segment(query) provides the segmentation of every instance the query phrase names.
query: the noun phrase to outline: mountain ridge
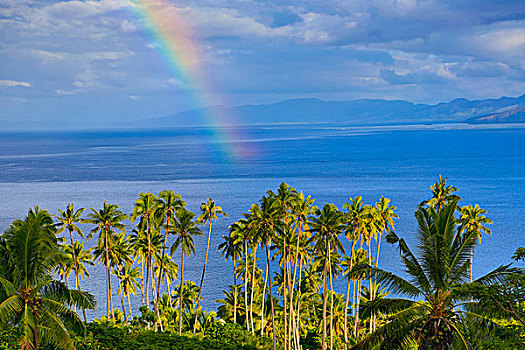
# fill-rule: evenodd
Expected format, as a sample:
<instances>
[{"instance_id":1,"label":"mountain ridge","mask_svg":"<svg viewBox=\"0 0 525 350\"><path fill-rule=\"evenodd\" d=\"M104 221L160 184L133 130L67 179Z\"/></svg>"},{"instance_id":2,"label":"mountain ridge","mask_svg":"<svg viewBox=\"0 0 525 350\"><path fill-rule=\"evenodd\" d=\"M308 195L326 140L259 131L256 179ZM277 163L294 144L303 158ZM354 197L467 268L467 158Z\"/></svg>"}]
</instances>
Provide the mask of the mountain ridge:
<instances>
[{"instance_id":1,"label":"mountain ridge","mask_svg":"<svg viewBox=\"0 0 525 350\"><path fill-rule=\"evenodd\" d=\"M296 98L268 104L252 104L233 107L215 106L185 111L161 117L140 119L134 123L138 126L160 127L181 126L199 126L206 125L206 118L215 115L227 115L233 118L229 120L214 120L215 124L228 125L248 125L294 123L337 123L360 124L397 123L464 122L468 119L479 116L503 112L508 109L525 106L525 94L518 97L502 97L497 99L471 100L460 98L432 105L428 104L416 104L403 100L363 99L345 101L325 100L314 98Z\"/></svg>"}]
</instances>

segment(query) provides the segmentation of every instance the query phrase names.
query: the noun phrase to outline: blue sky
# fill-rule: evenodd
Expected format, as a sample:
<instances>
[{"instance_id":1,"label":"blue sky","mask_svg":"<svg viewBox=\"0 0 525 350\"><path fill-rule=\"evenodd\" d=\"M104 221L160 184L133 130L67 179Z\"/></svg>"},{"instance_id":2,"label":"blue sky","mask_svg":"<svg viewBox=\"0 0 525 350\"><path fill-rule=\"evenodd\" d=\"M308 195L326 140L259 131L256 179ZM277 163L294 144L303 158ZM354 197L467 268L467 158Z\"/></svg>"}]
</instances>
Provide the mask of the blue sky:
<instances>
[{"instance_id":1,"label":"blue sky","mask_svg":"<svg viewBox=\"0 0 525 350\"><path fill-rule=\"evenodd\" d=\"M221 0L174 1L169 3L185 18L198 38L201 61L217 95L225 105L269 103L297 97L316 97L329 100L346 100L364 98L403 99L419 103L435 103L460 97L479 99L525 94L525 0L452 0L448 1L378 0L331 0L285 1ZM191 85L173 71L159 53L158 44L148 33L131 0L56 1L0 0L0 121L37 120L64 121L81 119L94 121L123 120L165 115L195 107L191 97Z\"/></svg>"}]
</instances>

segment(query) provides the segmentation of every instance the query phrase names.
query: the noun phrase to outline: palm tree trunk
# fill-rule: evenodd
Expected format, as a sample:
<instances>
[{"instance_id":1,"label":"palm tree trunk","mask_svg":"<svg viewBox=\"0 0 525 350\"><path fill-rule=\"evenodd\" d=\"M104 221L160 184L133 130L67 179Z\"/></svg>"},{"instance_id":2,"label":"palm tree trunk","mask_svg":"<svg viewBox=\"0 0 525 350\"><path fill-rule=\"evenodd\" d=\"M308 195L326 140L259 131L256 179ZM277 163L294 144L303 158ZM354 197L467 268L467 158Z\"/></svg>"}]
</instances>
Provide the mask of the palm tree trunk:
<instances>
[{"instance_id":1,"label":"palm tree trunk","mask_svg":"<svg viewBox=\"0 0 525 350\"><path fill-rule=\"evenodd\" d=\"M182 306L183 296L183 290L184 270L184 251L182 251L181 264L181 278L179 294L179 335L183 334L182 333L182 312L183 304Z\"/></svg>"},{"instance_id":2,"label":"palm tree trunk","mask_svg":"<svg viewBox=\"0 0 525 350\"><path fill-rule=\"evenodd\" d=\"M109 266L108 239L107 234L108 236L108 232L107 231L104 239L105 241L105 254L106 274L106 284L107 304L107 318L109 321L110 317L110 281Z\"/></svg>"},{"instance_id":3,"label":"palm tree trunk","mask_svg":"<svg viewBox=\"0 0 525 350\"><path fill-rule=\"evenodd\" d=\"M234 309L233 316L234 324L237 323L237 319L236 321L237 315L237 310L236 312L237 304L237 284L236 267L236 263L235 254L233 254L233 264L234 284Z\"/></svg>"},{"instance_id":4,"label":"palm tree trunk","mask_svg":"<svg viewBox=\"0 0 525 350\"><path fill-rule=\"evenodd\" d=\"M130 318L131 322L133 319L132 313L132 309L130 301L130 297L129 292L128 290L127 295L128 304L129 308Z\"/></svg>"},{"instance_id":5,"label":"palm tree trunk","mask_svg":"<svg viewBox=\"0 0 525 350\"><path fill-rule=\"evenodd\" d=\"M272 322L273 340L273 344L274 350L278 349L277 348L276 344L275 323L275 315L274 311L273 294L272 290L271 273L270 263L269 260L270 260L269 255L269 243L267 238L266 241L266 250L267 264L267 268L269 279L269 283L270 301L272 316Z\"/></svg>"},{"instance_id":6,"label":"palm tree trunk","mask_svg":"<svg viewBox=\"0 0 525 350\"><path fill-rule=\"evenodd\" d=\"M283 252L284 265L283 274L283 294L284 308L284 312L283 316L284 316L283 322L284 332L284 349L286 350L288 349L287 344L288 346L287 337L287 295L286 297L287 291L287 262L286 239L286 234L287 233L283 234L283 243L284 247Z\"/></svg>"},{"instance_id":7,"label":"palm tree trunk","mask_svg":"<svg viewBox=\"0 0 525 350\"><path fill-rule=\"evenodd\" d=\"M355 317L354 332L354 336L356 339L357 340L358 331L359 319L359 311L360 301L361 279L358 279L356 295L356 308Z\"/></svg>"},{"instance_id":8,"label":"palm tree trunk","mask_svg":"<svg viewBox=\"0 0 525 350\"><path fill-rule=\"evenodd\" d=\"M255 284L256 262L256 256L258 248L258 247L257 243L254 248L254 253L253 255L254 257L251 276L251 286L250 307L250 320L251 324L252 334L253 336L255 333L254 327L253 312L253 300L254 296Z\"/></svg>"},{"instance_id":9,"label":"palm tree trunk","mask_svg":"<svg viewBox=\"0 0 525 350\"><path fill-rule=\"evenodd\" d=\"M301 332L300 323L300 310L301 292L302 272L302 257L299 261L299 278L298 285L297 316L296 326L295 328L297 341L296 342L296 348L300 350L300 330Z\"/></svg>"},{"instance_id":10,"label":"palm tree trunk","mask_svg":"<svg viewBox=\"0 0 525 350\"><path fill-rule=\"evenodd\" d=\"M470 283L472 283L473 279L473 248L471 248L470 257L470 268L469 266L470 274Z\"/></svg>"},{"instance_id":11,"label":"palm tree trunk","mask_svg":"<svg viewBox=\"0 0 525 350\"><path fill-rule=\"evenodd\" d=\"M121 300L121 304L123 312L124 319L124 323L127 324L127 316L125 308L124 299L121 287L120 278L118 278L118 284L119 284L118 288L118 292L120 296Z\"/></svg>"},{"instance_id":12,"label":"palm tree trunk","mask_svg":"<svg viewBox=\"0 0 525 350\"><path fill-rule=\"evenodd\" d=\"M266 267L265 272L265 277L262 298L261 318L261 338L263 335L265 315L265 307L264 307L266 296L266 289L268 278L268 271Z\"/></svg>"},{"instance_id":13,"label":"palm tree trunk","mask_svg":"<svg viewBox=\"0 0 525 350\"><path fill-rule=\"evenodd\" d=\"M326 323L327 291L327 283L326 279L327 271L327 259L325 256L324 262L322 278L323 280L323 301L322 322L322 350L326 350L326 334L327 332L326 327ZM328 247L328 243L327 241L327 245Z\"/></svg>"},{"instance_id":14,"label":"palm tree trunk","mask_svg":"<svg viewBox=\"0 0 525 350\"><path fill-rule=\"evenodd\" d=\"M200 303L202 289L207 265L208 256L210 240L212 227L212 221L210 218L209 225L209 230L207 243L207 247L205 256L205 260L199 288L199 294L197 300L197 304L196 308L194 326L193 331L193 335L195 335L197 326L198 310Z\"/></svg>"},{"instance_id":15,"label":"palm tree trunk","mask_svg":"<svg viewBox=\"0 0 525 350\"><path fill-rule=\"evenodd\" d=\"M344 332L345 350L347 350L348 344L348 311L350 292L351 278L348 278L345 306L344 323ZM353 265L354 249L356 242L352 240L352 247L351 252L350 263L349 272L352 271Z\"/></svg>"},{"instance_id":16,"label":"palm tree trunk","mask_svg":"<svg viewBox=\"0 0 525 350\"><path fill-rule=\"evenodd\" d=\"M369 265L370 266L372 266L372 261L371 242L371 238L367 240L368 249ZM374 300L373 299L373 291L372 278L370 275L369 284L369 293L370 301ZM369 326L369 333L373 332L372 331L373 325L373 316L371 313L370 317Z\"/></svg>"},{"instance_id":17,"label":"palm tree trunk","mask_svg":"<svg viewBox=\"0 0 525 350\"><path fill-rule=\"evenodd\" d=\"M145 300L144 283L145 279L144 278L145 269L144 262L145 257L144 257L142 258L141 259L141 273L142 277L141 282L141 289L142 305L145 305Z\"/></svg>"},{"instance_id":18,"label":"palm tree trunk","mask_svg":"<svg viewBox=\"0 0 525 350\"><path fill-rule=\"evenodd\" d=\"M151 264L151 239L150 234L151 232L149 220L148 218L148 231L147 235L148 241L148 247L146 265L146 292L145 290L146 296L146 304L149 311L149 283Z\"/></svg>"},{"instance_id":19,"label":"palm tree trunk","mask_svg":"<svg viewBox=\"0 0 525 350\"><path fill-rule=\"evenodd\" d=\"M169 232L168 228L169 226L170 216L168 213L166 220L164 241L162 249L161 262L159 273L159 276L157 284L157 296L155 304L155 311L157 318L158 321L161 326L161 331L163 327L160 317L160 315L158 305L160 299L161 293L160 291L163 278L164 268L164 263L165 251L167 243L167 237Z\"/></svg>"},{"instance_id":20,"label":"palm tree trunk","mask_svg":"<svg viewBox=\"0 0 525 350\"><path fill-rule=\"evenodd\" d=\"M292 320L294 315L293 300L293 286L291 280L292 280L291 271L291 261L289 261L288 264L288 279L289 301L289 314L288 335L288 346L290 350L291 350L292 332L292 327L293 323ZM286 319L285 322L287 321Z\"/></svg>"},{"instance_id":21,"label":"palm tree trunk","mask_svg":"<svg viewBox=\"0 0 525 350\"><path fill-rule=\"evenodd\" d=\"M330 311L330 349L333 350L333 302L334 304L333 296L334 292L333 290L333 286L331 264L331 248L329 244L328 249L328 255L329 263L328 268L330 287L330 296L331 300Z\"/></svg>"},{"instance_id":22,"label":"palm tree trunk","mask_svg":"<svg viewBox=\"0 0 525 350\"><path fill-rule=\"evenodd\" d=\"M382 234L382 230L381 232L380 230L378 240L378 244L376 260L376 268L378 268L380 250ZM375 287L373 293L374 300L376 298L378 289L377 288L377 271L374 275L374 284ZM377 323L377 316L374 311L373 316L373 331L377 330L376 329Z\"/></svg>"},{"instance_id":23,"label":"palm tree trunk","mask_svg":"<svg viewBox=\"0 0 525 350\"><path fill-rule=\"evenodd\" d=\"M245 264L244 285L244 290L245 316L245 320L247 329L249 332L249 325L248 306L248 296L247 291L248 281L249 261L249 257L247 245L247 241L245 239Z\"/></svg>"},{"instance_id":24,"label":"palm tree trunk","mask_svg":"<svg viewBox=\"0 0 525 350\"><path fill-rule=\"evenodd\" d=\"M293 290L295 287L296 276L298 261L299 251L299 247L300 239L302 235L302 223L300 220L298 230L298 235L297 239L295 256L294 261L294 268L293 279L291 285L292 285L292 289L290 293L290 311L294 310L293 309ZM293 323L294 335L296 332L296 328L295 324L296 324L293 319L294 318L291 314L290 317L290 326L291 328ZM295 348L298 349L298 346L297 339L295 339Z\"/></svg>"}]
</instances>

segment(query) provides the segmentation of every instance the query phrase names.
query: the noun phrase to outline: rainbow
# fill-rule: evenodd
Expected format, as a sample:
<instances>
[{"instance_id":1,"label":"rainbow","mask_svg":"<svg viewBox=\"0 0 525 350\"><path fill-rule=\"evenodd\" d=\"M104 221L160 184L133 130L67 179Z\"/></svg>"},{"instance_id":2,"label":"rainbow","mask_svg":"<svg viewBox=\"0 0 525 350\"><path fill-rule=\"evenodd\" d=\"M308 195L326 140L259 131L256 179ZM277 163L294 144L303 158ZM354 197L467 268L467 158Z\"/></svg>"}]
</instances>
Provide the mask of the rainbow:
<instances>
[{"instance_id":1,"label":"rainbow","mask_svg":"<svg viewBox=\"0 0 525 350\"><path fill-rule=\"evenodd\" d=\"M186 84L193 104L196 109L212 106L219 106L223 105L222 99L215 93L209 80L204 72L196 37L181 14L181 9L177 8L167 0L135 0L133 8L144 21L147 29L155 41L162 56L175 76ZM215 108L210 110L203 109L203 116L205 121L212 129L212 135L223 156L231 161L242 160L255 153L250 141L240 143L236 141L245 139L236 125L233 115Z\"/></svg>"}]
</instances>

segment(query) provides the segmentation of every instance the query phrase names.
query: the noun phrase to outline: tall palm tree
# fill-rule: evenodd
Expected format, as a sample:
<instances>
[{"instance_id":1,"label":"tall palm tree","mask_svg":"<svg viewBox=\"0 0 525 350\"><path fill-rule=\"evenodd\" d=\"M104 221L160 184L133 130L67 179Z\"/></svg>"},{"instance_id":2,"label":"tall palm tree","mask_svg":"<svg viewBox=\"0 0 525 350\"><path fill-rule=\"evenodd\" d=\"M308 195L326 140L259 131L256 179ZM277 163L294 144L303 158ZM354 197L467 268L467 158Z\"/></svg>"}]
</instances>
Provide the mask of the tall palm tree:
<instances>
[{"instance_id":1,"label":"tall palm tree","mask_svg":"<svg viewBox=\"0 0 525 350\"><path fill-rule=\"evenodd\" d=\"M297 197L297 191L284 182L279 185L277 193L267 189L267 196L275 197L280 206L282 213L283 233L294 233L291 229L291 221L288 219L289 215L289 211L292 207ZM285 291L283 295L284 305L284 318L283 322L284 328L284 349L286 350L291 347L288 329L288 320L287 313L291 313L292 307L288 308L287 302L291 296L292 292L290 286L289 276L290 276L288 263L290 259L285 258L283 261L284 265L284 287ZM287 239L281 241L283 245L282 250L286 254L289 250L287 247ZM287 290L289 290L289 294L287 297Z\"/></svg>"},{"instance_id":2,"label":"tall palm tree","mask_svg":"<svg viewBox=\"0 0 525 350\"><path fill-rule=\"evenodd\" d=\"M387 233L394 230L395 226L395 221L393 220L399 217L394 211L398 208L390 204L390 199L386 198L382 196L379 201L375 203L377 210L376 209L377 218L377 222L379 234L378 239L377 254L375 264L378 268L382 235L383 231ZM375 329L376 325L375 315L374 320L373 329ZM378 289L373 289L374 293ZM371 301L375 296L373 294ZM375 282L375 276L374 279Z\"/></svg>"},{"instance_id":3,"label":"tall palm tree","mask_svg":"<svg viewBox=\"0 0 525 350\"><path fill-rule=\"evenodd\" d=\"M148 245L145 265L146 263L146 281L145 285L146 305L149 309L149 285L150 269L152 268L151 243L151 237L153 234L153 230L156 225L156 221L155 212L157 204L157 197L148 191L147 193L139 193L139 196L136 201L130 218L131 222L133 222L138 218L140 218L139 225L139 233L146 234Z\"/></svg>"},{"instance_id":4,"label":"tall palm tree","mask_svg":"<svg viewBox=\"0 0 525 350\"><path fill-rule=\"evenodd\" d=\"M488 212L486 210L482 209L476 204L473 208L471 204L460 208L461 217L460 218L461 225L460 229L463 233L470 234L475 234L478 238L480 244L483 234L490 234L491 230L484 225L494 223L484 215ZM470 282L472 282L473 260L473 246L470 253Z\"/></svg>"},{"instance_id":5,"label":"tall palm tree","mask_svg":"<svg viewBox=\"0 0 525 350\"><path fill-rule=\"evenodd\" d=\"M193 236L198 235L203 235L202 230L196 226L194 219L196 215L192 212L184 208L180 208L175 212L176 214L171 223L170 230L177 235L176 239L171 248L171 254L173 255L180 246L181 252L181 280L179 290L181 292L179 298L179 335L182 335L182 301L184 289L183 290L184 276L184 260L185 256L195 255L195 246Z\"/></svg>"},{"instance_id":6,"label":"tall palm tree","mask_svg":"<svg viewBox=\"0 0 525 350\"><path fill-rule=\"evenodd\" d=\"M454 215L457 207L457 200L453 200L440 209L418 207L415 215L418 223L417 240L418 251L414 254L404 240L391 231L387 236L387 241L398 246L408 279L373 266L361 265L354 270L354 275L365 273L370 275L377 274L377 281L398 295L407 295L409 299L399 298L377 299L363 304L362 311L365 313L380 312L388 315L389 321L367 336L354 347L360 349L379 348L403 348L409 344L415 345L424 350L430 343L435 350L449 349L452 343L456 343L459 348L473 349L467 340L461 316L480 317L467 311L471 295L460 286L469 286L468 279L469 252L479 241L476 233L461 234L457 220ZM501 282L505 277L515 271L507 265L499 267L486 275L475 280L476 284L488 284Z\"/></svg>"},{"instance_id":7,"label":"tall palm tree","mask_svg":"<svg viewBox=\"0 0 525 350\"><path fill-rule=\"evenodd\" d=\"M345 252L344 248L338 237L343 231L344 217L342 213L332 204L326 204L323 208L319 216L314 218L310 223L310 231L314 233L310 241L315 243L314 248L317 253L323 257L323 309L322 320L323 324L322 337L322 349L326 350L326 316L328 279L329 267L332 248L336 254L338 251Z\"/></svg>"},{"instance_id":8,"label":"tall palm tree","mask_svg":"<svg viewBox=\"0 0 525 350\"><path fill-rule=\"evenodd\" d=\"M76 272L78 276L78 280L83 280L84 276L89 278L90 276L89 272L86 267L87 265L91 266L95 265L93 261L93 255L91 254L92 248L87 249L83 249L83 243L74 240L73 249L68 245L63 245L61 246L64 256L65 261L70 263L67 263L67 269L66 274L69 275L69 272L74 270L76 266ZM77 282L74 287L80 291L80 287ZM85 314L85 310L83 310L84 318L85 323L86 321Z\"/></svg>"},{"instance_id":9,"label":"tall palm tree","mask_svg":"<svg viewBox=\"0 0 525 350\"><path fill-rule=\"evenodd\" d=\"M206 203L202 203L201 208L202 214L197 218L197 222L204 224L207 222L209 225L206 254L205 253L205 258L201 280L199 288L199 296L197 302L196 311L199 308L202 290L207 264L208 259L209 247L212 229L212 222L218 220L218 215L227 216L226 212L224 212L220 206L215 205L215 202L209 197ZM194 325L193 332L194 336L196 332L198 312L196 312L195 320Z\"/></svg>"},{"instance_id":10,"label":"tall palm tree","mask_svg":"<svg viewBox=\"0 0 525 350\"><path fill-rule=\"evenodd\" d=\"M60 215L53 215L58 221L56 227L58 227L57 234L62 232L67 229L69 233L70 239L70 244L71 250L73 257L75 276L75 284L80 291L80 285L78 273L77 259L75 255L74 242L72 233L75 232L83 238L85 238L83 233L81 229L76 224L82 222L81 216L85 208L81 208L77 210L74 209L74 204L69 202L65 211L58 209ZM87 322L86 314L84 308L83 311L84 321Z\"/></svg>"},{"instance_id":11,"label":"tall palm tree","mask_svg":"<svg viewBox=\"0 0 525 350\"><path fill-rule=\"evenodd\" d=\"M165 190L160 192L156 208L155 215L158 221L164 223L165 233L162 247L162 251L160 268L157 288L158 292L157 297L157 305L161 294L160 290L163 278L164 270L164 262L165 250L167 246L167 239L169 232L169 228L171 220L175 215L175 211L180 208L185 207L186 203L181 198L180 194L176 194L173 189L170 190ZM157 311L158 313L158 306Z\"/></svg>"},{"instance_id":12,"label":"tall palm tree","mask_svg":"<svg viewBox=\"0 0 525 350\"><path fill-rule=\"evenodd\" d=\"M301 265L299 261L299 257L300 251L304 251L304 246L300 250L300 243L306 243L303 239L304 233L309 234L309 228L308 223L310 216L314 214L318 209L314 204L315 200L309 196L305 196L301 190L297 195L294 201L293 200L292 214L295 220L295 228L297 231L297 235L295 251L293 279L291 285L295 287L297 267ZM297 326L295 329L296 337L295 341L297 350L300 348L300 338L298 334ZM294 322L292 312L293 314L293 292L290 297L291 313L290 318L290 322ZM297 320L299 319L299 315L297 312ZM300 267L298 272L301 273Z\"/></svg>"},{"instance_id":13,"label":"tall palm tree","mask_svg":"<svg viewBox=\"0 0 525 350\"><path fill-rule=\"evenodd\" d=\"M16 220L0 238L0 328L4 329L10 326L20 326L21 335L19 341L20 349L38 349L41 343L53 345L61 349L67 349L74 348L72 340L69 334L70 329L78 334L86 330L79 316L69 307L94 308L95 300L91 294L70 289L63 283L52 279L52 272L58 261L60 255L52 219L50 213L37 207L30 210L27 217L23 220Z\"/></svg>"},{"instance_id":14,"label":"tall palm tree","mask_svg":"<svg viewBox=\"0 0 525 350\"><path fill-rule=\"evenodd\" d=\"M222 235L224 241L218 247L219 250L222 250L221 255L226 259L231 258L233 265L234 286L233 293L233 322L237 324L237 294L238 290L237 285L236 262L237 258L242 252L242 247L239 240L239 228L237 223L234 223L228 227L230 232L229 236Z\"/></svg>"},{"instance_id":15,"label":"tall palm tree","mask_svg":"<svg viewBox=\"0 0 525 350\"><path fill-rule=\"evenodd\" d=\"M447 187L446 182L447 178L443 178L439 174L439 179L430 187L433 197L420 203L420 205L427 205L430 207L432 207L438 211L441 211L449 202L454 201L458 202L462 198L453 193L458 191L458 188L450 185Z\"/></svg>"},{"instance_id":16,"label":"tall palm tree","mask_svg":"<svg viewBox=\"0 0 525 350\"><path fill-rule=\"evenodd\" d=\"M108 203L104 199L103 208L98 211L92 208L89 209L93 212L88 214L88 218L84 222L95 225L88 236L88 238L92 236L93 233L99 233L97 244L97 248L105 251L104 263L106 267L106 286L107 308L107 318L110 319L110 301L111 295L110 272L110 260L109 256L110 252L110 242L112 238L114 229L115 230L123 231L127 226L121 222L129 217L117 208L120 206Z\"/></svg>"},{"instance_id":17,"label":"tall palm tree","mask_svg":"<svg viewBox=\"0 0 525 350\"><path fill-rule=\"evenodd\" d=\"M270 260L270 256L269 252L272 242L275 237L277 231L281 230L283 213L280 209L280 203L274 198L267 196L263 196L260 206L255 204L250 208L250 218L249 225L250 229L258 235L257 239L262 243L263 248L266 252L266 269L267 273L271 278ZM271 281L269 284L270 302L272 317L272 330L274 350L277 349L275 329L275 311Z\"/></svg>"},{"instance_id":18,"label":"tall palm tree","mask_svg":"<svg viewBox=\"0 0 525 350\"><path fill-rule=\"evenodd\" d=\"M345 236L351 243L351 254L349 260L348 272L352 270L353 266L354 258L355 246L360 239L360 222L363 210L362 196L356 196L343 205L343 209L348 210L345 214ZM347 278L347 285L345 309L344 320L344 331L345 349L347 349L348 339L348 313L350 286L352 278ZM354 291L355 289L355 281L354 283ZM352 302L352 310L354 306ZM357 318L359 316L353 315Z\"/></svg>"},{"instance_id":19,"label":"tall palm tree","mask_svg":"<svg viewBox=\"0 0 525 350\"><path fill-rule=\"evenodd\" d=\"M133 317L130 299L130 295L136 295L137 289L141 287L138 281L137 281L140 276L139 266L133 268L133 264L127 263L119 270L120 285L122 289L122 294L127 298L129 310L130 319L133 319Z\"/></svg>"}]
</instances>

